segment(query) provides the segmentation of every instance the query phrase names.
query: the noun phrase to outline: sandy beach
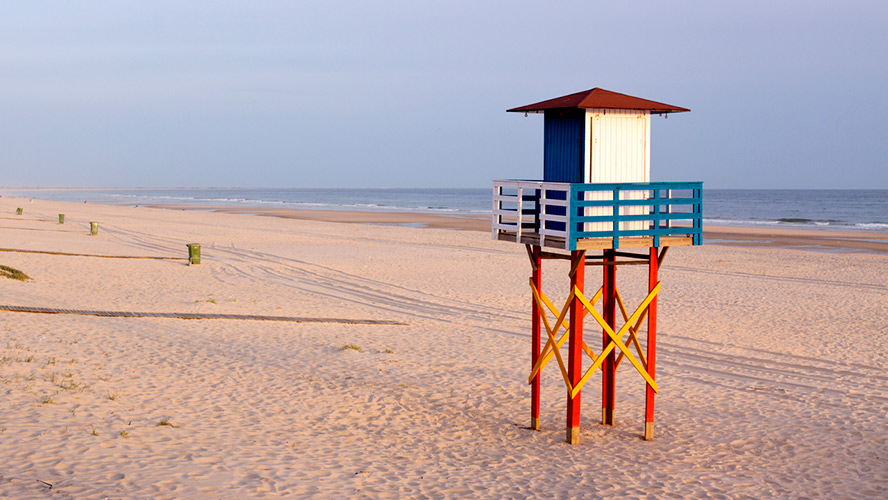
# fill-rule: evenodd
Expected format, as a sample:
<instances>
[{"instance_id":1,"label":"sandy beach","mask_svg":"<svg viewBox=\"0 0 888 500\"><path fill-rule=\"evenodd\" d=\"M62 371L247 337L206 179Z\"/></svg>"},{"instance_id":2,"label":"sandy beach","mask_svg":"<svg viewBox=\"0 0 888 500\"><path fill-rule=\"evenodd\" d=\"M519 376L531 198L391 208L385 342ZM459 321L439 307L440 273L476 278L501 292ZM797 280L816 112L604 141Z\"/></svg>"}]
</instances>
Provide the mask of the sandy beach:
<instances>
[{"instance_id":1,"label":"sandy beach","mask_svg":"<svg viewBox=\"0 0 888 500\"><path fill-rule=\"evenodd\" d=\"M707 227L703 246L670 249L660 273L656 439L642 441L644 381L625 363L617 374L616 426L600 426L600 373L583 393L582 444L564 443L565 386L554 362L543 373L541 431L529 431L530 267L523 246L491 240L487 218L321 211L271 211L224 207L137 207L76 204L0 197L0 264L26 273L31 280L0 279L0 498L206 498L884 498L888 490L888 234ZM547 261L542 284L555 303L563 303L568 288L567 263ZM647 271L630 265L617 271L621 293L633 303L643 298ZM202 264L187 265L187 243L202 244ZM600 283L600 268L587 269L587 289ZM151 317L147 314L222 316L226 318ZM89 236L89 221L99 222L99 235ZM20 309L57 310L58 314L28 313Z\"/></svg>"}]
</instances>

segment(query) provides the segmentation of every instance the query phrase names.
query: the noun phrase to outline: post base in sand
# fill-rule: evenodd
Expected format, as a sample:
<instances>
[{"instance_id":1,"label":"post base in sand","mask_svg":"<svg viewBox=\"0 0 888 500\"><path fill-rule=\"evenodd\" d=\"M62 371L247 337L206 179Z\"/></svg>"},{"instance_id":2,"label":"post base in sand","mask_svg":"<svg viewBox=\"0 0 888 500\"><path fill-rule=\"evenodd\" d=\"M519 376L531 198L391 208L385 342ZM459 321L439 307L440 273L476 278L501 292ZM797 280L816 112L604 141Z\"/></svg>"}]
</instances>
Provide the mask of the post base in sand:
<instances>
[{"instance_id":1,"label":"post base in sand","mask_svg":"<svg viewBox=\"0 0 888 500\"><path fill-rule=\"evenodd\" d=\"M652 440L654 436L654 422L645 422L645 426L643 439L646 440Z\"/></svg>"},{"instance_id":2,"label":"post base in sand","mask_svg":"<svg viewBox=\"0 0 888 500\"><path fill-rule=\"evenodd\" d=\"M530 429L537 431L541 430L540 429L540 422L538 417L534 419L532 416L530 427Z\"/></svg>"},{"instance_id":3,"label":"post base in sand","mask_svg":"<svg viewBox=\"0 0 888 500\"><path fill-rule=\"evenodd\" d=\"M580 427L568 427L566 435L567 433L566 439L568 443L573 445L580 443Z\"/></svg>"},{"instance_id":4,"label":"post base in sand","mask_svg":"<svg viewBox=\"0 0 888 500\"><path fill-rule=\"evenodd\" d=\"M614 426L613 410L611 410L606 408L602 408L602 425Z\"/></svg>"}]
</instances>

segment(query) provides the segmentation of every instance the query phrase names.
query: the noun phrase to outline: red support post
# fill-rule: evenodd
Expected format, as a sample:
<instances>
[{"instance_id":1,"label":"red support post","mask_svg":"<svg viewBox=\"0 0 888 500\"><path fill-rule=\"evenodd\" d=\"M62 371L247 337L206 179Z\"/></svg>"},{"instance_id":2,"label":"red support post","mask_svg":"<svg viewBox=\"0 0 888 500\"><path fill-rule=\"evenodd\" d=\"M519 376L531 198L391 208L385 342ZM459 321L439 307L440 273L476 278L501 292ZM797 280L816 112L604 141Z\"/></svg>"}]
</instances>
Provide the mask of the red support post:
<instances>
[{"instance_id":1,"label":"red support post","mask_svg":"<svg viewBox=\"0 0 888 500\"><path fill-rule=\"evenodd\" d=\"M603 295L602 299L603 309L603 320L615 331L616 291L615 283L616 277L615 250L604 250L603 261ZM615 374L616 348L607 355L602 365L602 425L614 425L615 387ZM606 349L612 340L605 330L602 330L603 338L603 349Z\"/></svg>"},{"instance_id":2,"label":"red support post","mask_svg":"<svg viewBox=\"0 0 888 500\"><path fill-rule=\"evenodd\" d=\"M648 334L647 341L647 370L651 378L655 380L656 340L657 300L656 297L649 303L647 323ZM645 418L644 439L649 440L653 439L654 429L654 399L655 393L649 385L646 385L645 410ZM657 246L650 249L649 280L649 291L652 291L658 282L659 261L658 250Z\"/></svg>"},{"instance_id":3,"label":"red support post","mask_svg":"<svg viewBox=\"0 0 888 500\"><path fill-rule=\"evenodd\" d=\"M540 356L541 327L540 314L537 302L531 294L532 310L532 336L531 369L535 366ZM539 414L540 410L540 374L538 371L532 381L531 398L531 421L530 428L534 430L540 430L540 424ZM537 290L541 290L541 248L538 246L533 246L531 253L532 275L532 280Z\"/></svg>"},{"instance_id":4,"label":"red support post","mask_svg":"<svg viewBox=\"0 0 888 500\"><path fill-rule=\"evenodd\" d=\"M570 327L568 365L568 377L572 386L575 387L579 382L582 376L582 331L584 311L584 306L578 298L574 297L570 304L569 319ZM581 392L573 398L568 390L567 410L566 441L571 444L579 444L580 426ZM576 288L584 292L585 251L571 251L571 292Z\"/></svg>"}]
</instances>

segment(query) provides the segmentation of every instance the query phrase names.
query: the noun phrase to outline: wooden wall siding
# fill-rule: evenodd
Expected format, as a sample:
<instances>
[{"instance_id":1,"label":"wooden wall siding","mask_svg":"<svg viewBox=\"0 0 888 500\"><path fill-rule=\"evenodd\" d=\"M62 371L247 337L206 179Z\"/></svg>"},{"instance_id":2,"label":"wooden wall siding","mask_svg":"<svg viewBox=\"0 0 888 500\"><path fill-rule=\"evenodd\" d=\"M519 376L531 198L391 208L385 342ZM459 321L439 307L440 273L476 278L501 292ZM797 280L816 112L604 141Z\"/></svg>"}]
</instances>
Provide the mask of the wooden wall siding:
<instances>
[{"instance_id":1,"label":"wooden wall siding","mask_svg":"<svg viewBox=\"0 0 888 500\"><path fill-rule=\"evenodd\" d=\"M649 148L650 126L650 113L641 111L591 109L586 112L585 149L588 153L584 159L585 182L599 183L650 182ZM612 207L592 207L586 209L585 215L612 215ZM639 215L647 213L647 207L622 207L620 215ZM644 221L620 223L621 230L641 230L646 229ZM587 223L583 229L587 231L607 230L606 223ZM609 193L587 193L586 196L596 200L610 200L613 196ZM623 192L621 199L642 199L644 192Z\"/></svg>"}]
</instances>

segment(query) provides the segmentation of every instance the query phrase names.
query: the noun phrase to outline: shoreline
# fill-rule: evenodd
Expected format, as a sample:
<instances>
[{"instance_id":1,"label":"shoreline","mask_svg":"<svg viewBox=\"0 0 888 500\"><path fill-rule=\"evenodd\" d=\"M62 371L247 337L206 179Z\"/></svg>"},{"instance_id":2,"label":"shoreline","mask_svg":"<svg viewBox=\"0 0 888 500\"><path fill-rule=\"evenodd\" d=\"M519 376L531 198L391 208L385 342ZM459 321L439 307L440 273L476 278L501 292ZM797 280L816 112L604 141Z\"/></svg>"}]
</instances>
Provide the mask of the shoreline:
<instances>
[{"instance_id":1,"label":"shoreline","mask_svg":"<svg viewBox=\"0 0 888 500\"><path fill-rule=\"evenodd\" d=\"M828 252L849 252L888 255L888 233L786 228L761 228L757 227L704 225L704 244L759 248L778 248ZM211 205L154 204L135 206L172 210L206 211L232 214L253 215L325 222L392 225L412 227L490 232L490 216L465 214L458 215L409 212L382 212L346 210L295 209L256 207L238 207Z\"/></svg>"}]
</instances>

